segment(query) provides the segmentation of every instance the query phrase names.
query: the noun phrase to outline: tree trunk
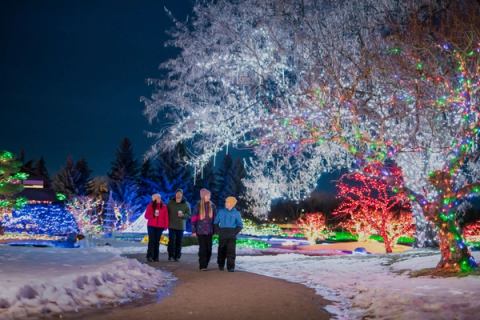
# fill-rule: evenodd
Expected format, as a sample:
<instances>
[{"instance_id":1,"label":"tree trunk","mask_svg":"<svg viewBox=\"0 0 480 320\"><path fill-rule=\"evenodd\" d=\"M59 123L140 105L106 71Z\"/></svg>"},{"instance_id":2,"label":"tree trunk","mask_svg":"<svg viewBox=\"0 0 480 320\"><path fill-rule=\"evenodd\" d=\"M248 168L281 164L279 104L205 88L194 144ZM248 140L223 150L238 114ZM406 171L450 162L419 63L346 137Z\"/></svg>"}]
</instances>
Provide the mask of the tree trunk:
<instances>
[{"instance_id":1,"label":"tree trunk","mask_svg":"<svg viewBox=\"0 0 480 320\"><path fill-rule=\"evenodd\" d=\"M415 241L413 246L416 248L438 248L439 246L437 239L436 241L437 233L435 227L430 221L428 221L424 215L422 207L417 203L413 203L413 214L415 218Z\"/></svg>"},{"instance_id":2,"label":"tree trunk","mask_svg":"<svg viewBox=\"0 0 480 320\"><path fill-rule=\"evenodd\" d=\"M381 235L383 238L385 249L387 254L393 252L392 249L392 242L387 232L381 232Z\"/></svg>"},{"instance_id":3,"label":"tree trunk","mask_svg":"<svg viewBox=\"0 0 480 320\"><path fill-rule=\"evenodd\" d=\"M445 220L445 218L437 223L439 230L438 234L440 242L441 260L437 265L437 269L440 269L457 272L461 271L464 272L468 272L477 267L477 265L463 239L456 222L452 219Z\"/></svg>"}]
</instances>

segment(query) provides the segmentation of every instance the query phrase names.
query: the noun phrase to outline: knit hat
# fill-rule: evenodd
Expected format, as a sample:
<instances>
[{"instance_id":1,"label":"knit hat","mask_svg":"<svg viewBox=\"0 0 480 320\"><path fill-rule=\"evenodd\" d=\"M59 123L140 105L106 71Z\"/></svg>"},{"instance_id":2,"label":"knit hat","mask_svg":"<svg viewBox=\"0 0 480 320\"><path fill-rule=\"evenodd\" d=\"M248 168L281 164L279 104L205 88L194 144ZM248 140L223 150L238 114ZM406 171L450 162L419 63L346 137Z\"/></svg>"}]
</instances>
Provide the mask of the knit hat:
<instances>
[{"instance_id":1,"label":"knit hat","mask_svg":"<svg viewBox=\"0 0 480 320\"><path fill-rule=\"evenodd\" d=\"M236 205L237 201L236 197L230 196L226 198L225 203L226 205L234 207Z\"/></svg>"},{"instance_id":2,"label":"knit hat","mask_svg":"<svg viewBox=\"0 0 480 320\"><path fill-rule=\"evenodd\" d=\"M177 193L182 193L183 195L183 190L180 188L179 188L175 191L175 195Z\"/></svg>"},{"instance_id":3,"label":"knit hat","mask_svg":"<svg viewBox=\"0 0 480 320\"><path fill-rule=\"evenodd\" d=\"M153 194L152 197L152 201L156 199L154 198L158 198L161 199L161 195L157 193L155 194Z\"/></svg>"},{"instance_id":4,"label":"knit hat","mask_svg":"<svg viewBox=\"0 0 480 320\"><path fill-rule=\"evenodd\" d=\"M200 191L200 196L202 199L207 195L211 195L211 193L208 189L204 188L203 187Z\"/></svg>"}]
</instances>

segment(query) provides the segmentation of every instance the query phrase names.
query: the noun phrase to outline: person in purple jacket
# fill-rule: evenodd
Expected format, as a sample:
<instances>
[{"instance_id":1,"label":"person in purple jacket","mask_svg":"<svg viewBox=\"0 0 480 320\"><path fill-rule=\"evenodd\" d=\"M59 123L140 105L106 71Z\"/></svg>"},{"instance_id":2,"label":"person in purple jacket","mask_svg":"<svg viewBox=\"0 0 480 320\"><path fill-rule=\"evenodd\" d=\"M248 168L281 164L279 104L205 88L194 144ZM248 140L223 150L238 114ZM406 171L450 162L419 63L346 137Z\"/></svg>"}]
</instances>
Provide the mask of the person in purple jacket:
<instances>
[{"instance_id":1,"label":"person in purple jacket","mask_svg":"<svg viewBox=\"0 0 480 320\"><path fill-rule=\"evenodd\" d=\"M214 231L213 223L216 215L216 207L211 201L211 192L203 187L200 191L200 200L197 204L191 217L192 229L192 236L197 236L199 245L199 267L201 271L206 271L212 254L212 238Z\"/></svg>"}]
</instances>

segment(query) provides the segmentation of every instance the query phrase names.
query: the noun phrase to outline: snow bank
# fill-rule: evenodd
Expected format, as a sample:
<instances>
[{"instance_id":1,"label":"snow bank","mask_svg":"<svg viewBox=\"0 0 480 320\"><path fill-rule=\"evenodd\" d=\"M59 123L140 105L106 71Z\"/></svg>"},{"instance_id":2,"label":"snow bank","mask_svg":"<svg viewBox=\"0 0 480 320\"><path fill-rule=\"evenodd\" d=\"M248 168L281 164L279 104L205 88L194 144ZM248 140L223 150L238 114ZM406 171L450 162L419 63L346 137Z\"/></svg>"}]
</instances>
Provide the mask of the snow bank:
<instances>
[{"instance_id":1,"label":"snow bank","mask_svg":"<svg viewBox=\"0 0 480 320\"><path fill-rule=\"evenodd\" d=\"M168 285L174 278L169 274L140 263L136 260L120 257L116 249L101 250L94 248L68 249L52 248L36 248L0 246L0 319L21 319L41 315L46 316L79 310L86 307L94 307L106 304L115 304L127 302L140 297L147 293L154 293Z\"/></svg>"},{"instance_id":2,"label":"snow bank","mask_svg":"<svg viewBox=\"0 0 480 320\"><path fill-rule=\"evenodd\" d=\"M411 278L405 273L401 274L397 271L408 269L434 268L440 259L438 255L423 251L411 251L403 254L387 255L380 255L321 257L312 257L296 254L252 257L246 256L237 257L237 265L239 269L303 284L315 289L317 293L334 303L326 308L339 319L360 319L365 318L388 319L477 319L480 306L477 299L480 292L480 277L474 276L459 278L441 278L421 277ZM480 254L476 253L476 259L480 259Z\"/></svg>"}]
</instances>

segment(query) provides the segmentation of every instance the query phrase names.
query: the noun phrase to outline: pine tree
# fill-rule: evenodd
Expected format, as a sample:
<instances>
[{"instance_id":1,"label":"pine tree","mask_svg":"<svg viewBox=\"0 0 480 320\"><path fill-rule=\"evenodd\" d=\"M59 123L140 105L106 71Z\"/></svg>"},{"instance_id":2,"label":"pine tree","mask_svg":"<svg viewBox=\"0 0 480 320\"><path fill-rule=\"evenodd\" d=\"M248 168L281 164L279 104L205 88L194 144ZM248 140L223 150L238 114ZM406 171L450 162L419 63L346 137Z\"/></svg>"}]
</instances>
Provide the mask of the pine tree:
<instances>
[{"instance_id":1,"label":"pine tree","mask_svg":"<svg viewBox=\"0 0 480 320\"><path fill-rule=\"evenodd\" d=\"M23 164L25 160L25 153L24 149L22 149L19 154L16 158L16 160L20 162L23 166Z\"/></svg>"},{"instance_id":2,"label":"pine tree","mask_svg":"<svg viewBox=\"0 0 480 320\"><path fill-rule=\"evenodd\" d=\"M52 185L55 192L63 194L69 199L70 199L74 196L79 194L79 190L77 188L76 182L78 178L73 159L69 156L67 158L65 166L56 174L53 180Z\"/></svg>"},{"instance_id":3,"label":"pine tree","mask_svg":"<svg viewBox=\"0 0 480 320\"><path fill-rule=\"evenodd\" d=\"M157 159L157 166L156 179L159 184L159 188L163 196L166 199L173 197L176 190L180 187L184 192L184 197L189 201L191 200L193 189L193 183L191 171L183 162L182 160L186 153L185 148L181 143L174 150L160 154Z\"/></svg>"},{"instance_id":4,"label":"pine tree","mask_svg":"<svg viewBox=\"0 0 480 320\"><path fill-rule=\"evenodd\" d=\"M125 187L124 184L128 184L132 181L136 181L138 174L138 165L136 160L134 156L133 149L131 142L128 138L124 138L121 142L119 147L116 153L116 158L112 164L111 170L108 174L110 181L110 189L114 194L114 198L118 201L123 202L122 194L121 190Z\"/></svg>"},{"instance_id":5,"label":"pine tree","mask_svg":"<svg viewBox=\"0 0 480 320\"><path fill-rule=\"evenodd\" d=\"M106 211L107 209L107 216L108 214L109 207L113 207L115 212L116 218L116 229L120 228L124 225L130 223L134 219L141 215L145 209L145 205L139 193L139 187L137 182L131 180L127 180L121 184L121 188L119 189L117 194L113 194L113 201L111 204L107 204ZM150 195L147 196L150 202ZM112 199L109 199L110 202Z\"/></svg>"},{"instance_id":6,"label":"pine tree","mask_svg":"<svg viewBox=\"0 0 480 320\"><path fill-rule=\"evenodd\" d=\"M135 180L137 176L138 172L138 166L137 162L134 157L133 149L131 141L127 138L124 138L121 142L119 147L116 153L116 158L112 164L112 168L108 175L112 182L119 183L126 179L130 179Z\"/></svg>"},{"instance_id":7,"label":"pine tree","mask_svg":"<svg viewBox=\"0 0 480 320\"><path fill-rule=\"evenodd\" d=\"M146 159L142 164L141 166L140 173L140 178L143 179L149 179L153 180L154 178L154 169L152 165L152 163L150 159Z\"/></svg>"},{"instance_id":8,"label":"pine tree","mask_svg":"<svg viewBox=\"0 0 480 320\"><path fill-rule=\"evenodd\" d=\"M146 159L142 164L140 171L139 179L138 184L138 199L137 203L142 206L146 206L150 201L152 194L159 192L159 185L155 175L155 170L150 159Z\"/></svg>"},{"instance_id":9,"label":"pine tree","mask_svg":"<svg viewBox=\"0 0 480 320\"><path fill-rule=\"evenodd\" d=\"M92 171L89 167L87 161L83 158L82 158L76 162L75 167L75 181L74 181L78 195L86 195L88 192L88 183L90 180L90 176Z\"/></svg>"},{"instance_id":10,"label":"pine tree","mask_svg":"<svg viewBox=\"0 0 480 320\"><path fill-rule=\"evenodd\" d=\"M21 162L17 161L14 157L12 153L7 151L0 151L0 209L8 209L15 206L21 206L24 199L15 199L15 195L23 190L23 186L21 181L27 178L27 174L20 171L21 166ZM2 212L0 212L0 221L3 216Z\"/></svg>"},{"instance_id":11,"label":"pine tree","mask_svg":"<svg viewBox=\"0 0 480 320\"><path fill-rule=\"evenodd\" d=\"M25 172L30 177L36 176L35 175L35 167L33 162L35 161L31 160L27 160L29 161L25 162L25 151L23 150L19 152L21 153L20 154L17 159L22 164L22 168L21 166L20 171Z\"/></svg>"},{"instance_id":12,"label":"pine tree","mask_svg":"<svg viewBox=\"0 0 480 320\"><path fill-rule=\"evenodd\" d=\"M43 156L38 160L36 161L34 166L33 169L33 176L37 178L41 178L43 181L46 188L50 187L51 183L50 177L47 169L46 166Z\"/></svg>"}]
</instances>

